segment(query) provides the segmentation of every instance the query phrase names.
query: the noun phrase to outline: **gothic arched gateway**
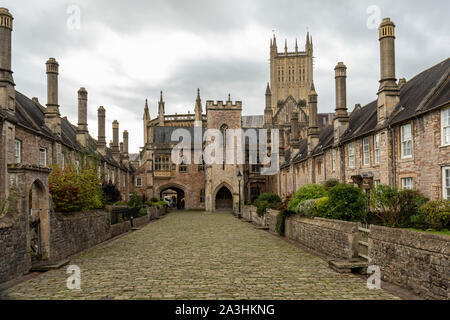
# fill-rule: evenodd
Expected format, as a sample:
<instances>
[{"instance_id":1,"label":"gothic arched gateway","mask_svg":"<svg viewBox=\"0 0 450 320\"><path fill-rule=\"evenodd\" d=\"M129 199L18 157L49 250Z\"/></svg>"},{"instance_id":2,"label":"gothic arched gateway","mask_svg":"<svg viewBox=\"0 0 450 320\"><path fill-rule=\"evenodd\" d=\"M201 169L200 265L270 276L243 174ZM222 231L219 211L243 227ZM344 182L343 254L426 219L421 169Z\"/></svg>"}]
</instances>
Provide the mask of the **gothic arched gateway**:
<instances>
[{"instance_id":1,"label":"gothic arched gateway","mask_svg":"<svg viewBox=\"0 0 450 320\"><path fill-rule=\"evenodd\" d=\"M216 210L225 211L232 211L233 209L233 197L231 192L226 186L222 186L218 191L216 194L215 201L215 208Z\"/></svg>"}]
</instances>

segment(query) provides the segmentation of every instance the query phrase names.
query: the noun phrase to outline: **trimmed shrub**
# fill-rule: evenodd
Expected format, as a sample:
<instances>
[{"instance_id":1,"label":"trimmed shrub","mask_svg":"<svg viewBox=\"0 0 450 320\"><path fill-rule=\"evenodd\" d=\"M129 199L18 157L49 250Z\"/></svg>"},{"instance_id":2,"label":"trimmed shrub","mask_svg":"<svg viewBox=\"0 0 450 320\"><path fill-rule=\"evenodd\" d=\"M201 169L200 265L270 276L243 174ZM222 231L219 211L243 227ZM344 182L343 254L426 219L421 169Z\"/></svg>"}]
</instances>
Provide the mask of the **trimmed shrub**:
<instances>
[{"instance_id":1,"label":"trimmed shrub","mask_svg":"<svg viewBox=\"0 0 450 320\"><path fill-rule=\"evenodd\" d=\"M143 201L142 196L135 192L130 196L130 198L127 204L128 207L131 208L141 207L143 205Z\"/></svg>"},{"instance_id":2,"label":"trimmed shrub","mask_svg":"<svg viewBox=\"0 0 450 320\"><path fill-rule=\"evenodd\" d=\"M262 193L258 198L254 203L254 204L257 208L257 212L258 216L263 217L266 212L268 208L272 209L276 209L281 201L281 199L278 195L269 193Z\"/></svg>"},{"instance_id":3,"label":"trimmed shrub","mask_svg":"<svg viewBox=\"0 0 450 320\"><path fill-rule=\"evenodd\" d=\"M113 204L121 200L121 196L120 192L115 185L110 182L108 183L104 183L102 186L104 202L107 204Z\"/></svg>"},{"instance_id":4,"label":"trimmed shrub","mask_svg":"<svg viewBox=\"0 0 450 320\"><path fill-rule=\"evenodd\" d=\"M414 216L420 215L419 211L420 207L427 203L429 199L423 196L419 191L415 190L403 190L398 193L399 201L399 216L397 222L399 226L405 227L416 226L410 218ZM418 223L419 221L412 219Z\"/></svg>"},{"instance_id":5,"label":"trimmed shrub","mask_svg":"<svg viewBox=\"0 0 450 320\"><path fill-rule=\"evenodd\" d=\"M298 204L297 208L296 209L296 213L304 217L312 218L314 214L314 205L316 201L316 199L308 199L310 200L305 200Z\"/></svg>"},{"instance_id":6,"label":"trimmed shrub","mask_svg":"<svg viewBox=\"0 0 450 320\"><path fill-rule=\"evenodd\" d=\"M348 184L340 184L330 189L328 197L329 197L329 209L326 216L328 218L349 221L363 221L365 217L367 205L367 198L361 189Z\"/></svg>"},{"instance_id":7,"label":"trimmed shrub","mask_svg":"<svg viewBox=\"0 0 450 320\"><path fill-rule=\"evenodd\" d=\"M86 211L98 209L103 207L102 200L102 192L97 174L94 169L85 169L78 173L72 167L67 167L63 170L56 166L52 170L49 176L49 190L52 197L53 207L56 212L66 213L80 211Z\"/></svg>"},{"instance_id":8,"label":"trimmed shrub","mask_svg":"<svg viewBox=\"0 0 450 320\"><path fill-rule=\"evenodd\" d=\"M147 214L147 209L144 207L143 207L139 210L138 215L138 217L146 216Z\"/></svg>"},{"instance_id":9,"label":"trimmed shrub","mask_svg":"<svg viewBox=\"0 0 450 320\"><path fill-rule=\"evenodd\" d=\"M429 226L438 230L450 227L450 201L446 200L441 200L437 201L431 201L427 203L420 207L420 213L423 217L423 221Z\"/></svg>"},{"instance_id":10,"label":"trimmed shrub","mask_svg":"<svg viewBox=\"0 0 450 320\"><path fill-rule=\"evenodd\" d=\"M384 225L393 227L399 225L400 209L400 200L399 193L396 187L392 187L387 185L379 185L371 190L370 197L370 204L373 209L373 211L380 219Z\"/></svg>"},{"instance_id":11,"label":"trimmed shrub","mask_svg":"<svg viewBox=\"0 0 450 320\"><path fill-rule=\"evenodd\" d=\"M288 204L287 209L293 212L295 212L297 208L297 207L302 201L307 200L322 198L327 196L327 192L324 186L322 185L311 184L307 184L298 189L291 199Z\"/></svg>"},{"instance_id":12,"label":"trimmed shrub","mask_svg":"<svg viewBox=\"0 0 450 320\"><path fill-rule=\"evenodd\" d=\"M330 204L329 199L328 197L321 197L323 198L316 199L314 205L314 210L313 215L315 216L322 217L326 217L328 212L330 208Z\"/></svg>"},{"instance_id":13,"label":"trimmed shrub","mask_svg":"<svg viewBox=\"0 0 450 320\"><path fill-rule=\"evenodd\" d=\"M277 232L280 236L284 236L285 234L285 222L286 218L290 216L291 214L292 213L287 210L284 210L280 211L276 218L276 230Z\"/></svg>"},{"instance_id":14,"label":"trimmed shrub","mask_svg":"<svg viewBox=\"0 0 450 320\"><path fill-rule=\"evenodd\" d=\"M336 186L337 185L341 184L340 183L338 179L328 179L330 180L326 180L323 184L325 188L327 191Z\"/></svg>"}]
</instances>

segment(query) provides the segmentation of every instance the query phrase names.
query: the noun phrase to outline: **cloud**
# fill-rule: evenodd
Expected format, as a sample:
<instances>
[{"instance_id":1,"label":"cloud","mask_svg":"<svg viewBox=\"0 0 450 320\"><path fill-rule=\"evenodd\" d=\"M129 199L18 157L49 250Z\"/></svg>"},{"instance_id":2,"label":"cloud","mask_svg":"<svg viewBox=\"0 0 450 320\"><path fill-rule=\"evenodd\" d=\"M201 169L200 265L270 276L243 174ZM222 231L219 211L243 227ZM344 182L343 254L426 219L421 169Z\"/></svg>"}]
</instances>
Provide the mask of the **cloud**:
<instances>
[{"instance_id":1,"label":"cloud","mask_svg":"<svg viewBox=\"0 0 450 320\"><path fill-rule=\"evenodd\" d=\"M54 56L60 63L60 95L61 115L67 115L71 123L77 123L77 91L82 85L89 91L88 120L90 133L95 137L97 130L96 109L101 105L106 106L107 140L112 136L111 122L116 119L120 121L120 130L128 130L130 134L130 152L137 152L143 141L142 116L145 98L149 99L151 116L156 116L159 91L163 89L167 113L182 113L193 112L197 88L201 89L202 100L225 100L229 92L233 100L243 100L243 114L263 114L264 94L269 75L269 39L275 29L280 52L286 37L291 50L297 37L300 47L304 46L307 28L313 36L315 63L314 78L319 100L319 112L334 112L334 67L339 60L348 66L348 106L350 111L356 103L365 104L376 98L379 74L378 30L367 28L367 8L371 5L379 6L382 17L390 16L397 26L396 52L397 76L409 78L448 57L450 46L449 29L450 23L445 14L450 10L448 1L433 1L433 6L424 1L350 0L346 1L248 0L215 1L155 0L112 1L100 0L51 0L41 1L9 0L3 4L14 14L13 53L13 70L17 89L30 97L37 96L43 104L46 98L45 60ZM67 29L68 9L72 5L79 5L81 17L80 30Z\"/></svg>"}]
</instances>

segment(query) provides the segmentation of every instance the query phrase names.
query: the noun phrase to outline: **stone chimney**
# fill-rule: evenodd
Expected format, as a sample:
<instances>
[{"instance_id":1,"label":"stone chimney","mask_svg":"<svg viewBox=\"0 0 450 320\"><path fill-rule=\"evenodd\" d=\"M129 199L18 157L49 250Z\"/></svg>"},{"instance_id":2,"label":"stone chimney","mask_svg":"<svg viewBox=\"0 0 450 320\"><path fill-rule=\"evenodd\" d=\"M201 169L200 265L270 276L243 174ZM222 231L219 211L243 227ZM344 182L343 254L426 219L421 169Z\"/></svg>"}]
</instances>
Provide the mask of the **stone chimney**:
<instances>
[{"instance_id":1,"label":"stone chimney","mask_svg":"<svg viewBox=\"0 0 450 320\"><path fill-rule=\"evenodd\" d=\"M294 109L292 113L291 121L291 155L290 153L291 159L299 152L300 145L299 134L299 119L298 110Z\"/></svg>"},{"instance_id":2,"label":"stone chimney","mask_svg":"<svg viewBox=\"0 0 450 320\"><path fill-rule=\"evenodd\" d=\"M111 148L112 150L112 154L115 160L118 161L120 160L119 138L119 122L116 120L114 120L112 124L113 135L113 139Z\"/></svg>"},{"instance_id":3,"label":"stone chimney","mask_svg":"<svg viewBox=\"0 0 450 320\"><path fill-rule=\"evenodd\" d=\"M105 125L105 110L103 106L98 107L98 130L97 147L100 154L105 155L106 153L106 146Z\"/></svg>"},{"instance_id":4,"label":"stone chimney","mask_svg":"<svg viewBox=\"0 0 450 320\"><path fill-rule=\"evenodd\" d=\"M11 66L12 43L11 39L13 27L13 17L6 8L0 8L0 110L3 109L14 111L15 109L15 85L12 74L13 74Z\"/></svg>"},{"instance_id":5,"label":"stone chimney","mask_svg":"<svg viewBox=\"0 0 450 320\"><path fill-rule=\"evenodd\" d=\"M129 158L129 138L129 134L127 130L123 131L123 150L121 151L124 160L128 160Z\"/></svg>"},{"instance_id":6,"label":"stone chimney","mask_svg":"<svg viewBox=\"0 0 450 320\"><path fill-rule=\"evenodd\" d=\"M317 121L318 123L317 110L317 98L318 96L315 90L314 83L312 83L308 96L308 105L309 111L308 126L307 139L308 155L312 152L319 142L319 131Z\"/></svg>"},{"instance_id":7,"label":"stone chimney","mask_svg":"<svg viewBox=\"0 0 450 320\"><path fill-rule=\"evenodd\" d=\"M120 142L120 148L119 146L120 152L120 154L123 154L123 142Z\"/></svg>"},{"instance_id":8,"label":"stone chimney","mask_svg":"<svg viewBox=\"0 0 450 320\"><path fill-rule=\"evenodd\" d=\"M78 92L78 119L77 136L77 140L83 147L87 147L88 141L88 136L87 113L87 105L88 93L85 88L81 87Z\"/></svg>"},{"instance_id":9,"label":"stone chimney","mask_svg":"<svg viewBox=\"0 0 450 320\"><path fill-rule=\"evenodd\" d=\"M396 82L395 67L395 24L388 18L384 18L379 28L380 54L380 85L378 93L377 110L377 119L379 125L383 125L391 114L395 106L399 103L400 99L399 88Z\"/></svg>"},{"instance_id":10,"label":"stone chimney","mask_svg":"<svg viewBox=\"0 0 450 320\"><path fill-rule=\"evenodd\" d=\"M398 82L398 86L400 90L404 85L405 85L407 81L406 82L406 78L402 77L404 78L400 78Z\"/></svg>"},{"instance_id":11,"label":"stone chimney","mask_svg":"<svg viewBox=\"0 0 450 320\"><path fill-rule=\"evenodd\" d=\"M334 129L334 143L337 144L340 142L340 138L347 129L349 125L349 118L347 110L346 102L346 72L347 68L343 62L339 62L335 68L335 80L336 102L335 113L333 121Z\"/></svg>"},{"instance_id":12,"label":"stone chimney","mask_svg":"<svg viewBox=\"0 0 450 320\"><path fill-rule=\"evenodd\" d=\"M59 65L55 58L51 58L46 62L47 84L47 107L45 113L45 123L51 130L54 134L61 135L61 120L59 111L58 96L58 85Z\"/></svg>"}]
</instances>

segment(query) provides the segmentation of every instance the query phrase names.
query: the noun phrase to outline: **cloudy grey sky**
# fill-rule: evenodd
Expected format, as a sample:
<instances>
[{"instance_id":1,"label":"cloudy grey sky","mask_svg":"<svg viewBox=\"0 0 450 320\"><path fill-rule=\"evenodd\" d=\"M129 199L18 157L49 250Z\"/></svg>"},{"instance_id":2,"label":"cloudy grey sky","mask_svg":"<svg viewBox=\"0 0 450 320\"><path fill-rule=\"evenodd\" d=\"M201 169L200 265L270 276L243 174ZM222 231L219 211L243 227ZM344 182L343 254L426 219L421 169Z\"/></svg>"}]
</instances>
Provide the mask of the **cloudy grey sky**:
<instances>
[{"instance_id":1,"label":"cloudy grey sky","mask_svg":"<svg viewBox=\"0 0 450 320\"><path fill-rule=\"evenodd\" d=\"M127 129L130 133L130 152L137 152L142 144L142 116L145 98L149 99L151 117L155 117L160 90L164 91L167 113L185 113L193 110L197 86L201 89L202 100L225 100L230 92L233 100L243 100L243 114L263 114L265 87L269 77L269 40L274 29L281 52L285 37L292 51L296 37L303 48L308 27L313 37L315 61L315 84L319 97L319 112L334 112L334 67L338 61L344 61L348 68L348 104L350 111L356 103L365 104L375 99L378 87L379 67L377 30L368 27L376 13L371 6L379 8L382 17L390 17L397 24L396 56L398 77L410 78L427 68L449 57L450 48L449 21L450 2L445 0L422 1L416 0L381 1L377 0L306 1L300 0L257 1L245 0L131 0L125 1L89 0L2 0L0 6L8 7L14 16L13 51L13 71L18 90L30 97L37 96L43 105L46 101L45 60L54 56L60 64L60 110L72 123L77 124L77 91L82 85L89 91L88 124L91 135L97 136L96 109L101 105L106 106L107 142L112 138L111 122L116 118L120 123L120 131ZM69 11L72 4L80 8L80 29L72 29L67 26L73 16Z\"/></svg>"}]
</instances>

